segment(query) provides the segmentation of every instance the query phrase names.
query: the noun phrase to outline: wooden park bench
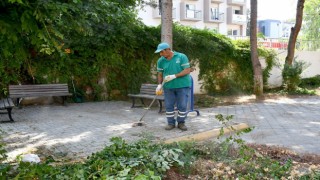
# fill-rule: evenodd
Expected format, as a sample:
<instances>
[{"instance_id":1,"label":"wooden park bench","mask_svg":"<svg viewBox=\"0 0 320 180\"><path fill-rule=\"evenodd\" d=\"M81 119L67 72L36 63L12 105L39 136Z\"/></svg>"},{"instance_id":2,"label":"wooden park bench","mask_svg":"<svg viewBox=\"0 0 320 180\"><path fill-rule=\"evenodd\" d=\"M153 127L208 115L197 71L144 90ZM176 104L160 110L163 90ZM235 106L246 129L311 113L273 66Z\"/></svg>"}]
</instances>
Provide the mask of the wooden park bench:
<instances>
[{"instance_id":1,"label":"wooden park bench","mask_svg":"<svg viewBox=\"0 0 320 180\"><path fill-rule=\"evenodd\" d=\"M135 99L138 98L140 99L142 104L145 106L144 101L144 99L152 99L152 100L156 97L156 101L157 99L159 103L159 113L163 112L162 111L162 102L164 102L164 95L156 96L156 94L155 93L157 86L157 84L142 84L140 89L140 93L138 94L128 94L129 98L130 96L132 100L132 104L131 108L138 107L140 106L135 106Z\"/></svg>"},{"instance_id":2,"label":"wooden park bench","mask_svg":"<svg viewBox=\"0 0 320 180\"><path fill-rule=\"evenodd\" d=\"M51 96L62 97L63 99L63 103L65 106L67 96L71 96L72 95L69 91L68 86L67 84L40 84L35 85L9 85L9 97L17 100L17 104L20 108L20 104L21 98L32 97L40 97Z\"/></svg>"},{"instance_id":3,"label":"wooden park bench","mask_svg":"<svg viewBox=\"0 0 320 180\"><path fill-rule=\"evenodd\" d=\"M3 122L14 122L14 121L11 115L12 108L15 106L11 98L3 98L5 99L0 99L0 110L6 110L8 111L4 113L8 113L10 121L0 121ZM2 111L1 113L3 113Z\"/></svg>"}]
</instances>

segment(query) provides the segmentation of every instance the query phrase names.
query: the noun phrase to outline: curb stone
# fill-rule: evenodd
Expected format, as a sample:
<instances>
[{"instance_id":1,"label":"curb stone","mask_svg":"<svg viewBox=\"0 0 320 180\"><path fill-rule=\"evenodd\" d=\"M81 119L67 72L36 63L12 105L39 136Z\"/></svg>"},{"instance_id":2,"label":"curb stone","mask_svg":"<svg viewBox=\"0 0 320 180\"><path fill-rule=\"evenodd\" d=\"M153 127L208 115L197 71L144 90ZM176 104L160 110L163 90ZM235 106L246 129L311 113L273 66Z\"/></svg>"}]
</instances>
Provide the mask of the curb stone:
<instances>
[{"instance_id":1,"label":"curb stone","mask_svg":"<svg viewBox=\"0 0 320 180\"><path fill-rule=\"evenodd\" d=\"M187 142L194 141L202 141L207 140L211 138L215 138L219 136L220 132L220 128L216 128L211 130L195 134L184 136L179 137L172 139L170 139L163 142L167 144L168 144L176 142L187 141ZM240 123L235 125L234 125L224 128L224 135L230 134L230 133L235 131L236 132L250 127L246 124L244 123Z\"/></svg>"}]
</instances>

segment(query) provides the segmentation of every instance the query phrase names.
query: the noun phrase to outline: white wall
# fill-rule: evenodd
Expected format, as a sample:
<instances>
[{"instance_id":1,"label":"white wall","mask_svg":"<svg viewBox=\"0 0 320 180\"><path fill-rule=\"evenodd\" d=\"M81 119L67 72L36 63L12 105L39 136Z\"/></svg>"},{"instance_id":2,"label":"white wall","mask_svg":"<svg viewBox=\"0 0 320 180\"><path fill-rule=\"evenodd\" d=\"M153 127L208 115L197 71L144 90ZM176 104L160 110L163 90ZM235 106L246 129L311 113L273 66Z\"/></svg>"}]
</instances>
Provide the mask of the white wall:
<instances>
[{"instance_id":1,"label":"white wall","mask_svg":"<svg viewBox=\"0 0 320 180\"><path fill-rule=\"evenodd\" d=\"M315 76L316 75L320 75L320 52L312 51L295 51L296 60L298 61L302 61L306 62L309 66L304 70L302 74L302 78L306 78ZM274 67L271 71L271 75L269 79L268 78L268 83L270 87L279 87L282 83L282 78L281 71L282 71L285 60L286 54L287 56L287 51L280 51L279 49L278 54L278 63L281 67ZM261 60L262 64L264 63Z\"/></svg>"},{"instance_id":2,"label":"white wall","mask_svg":"<svg viewBox=\"0 0 320 180\"><path fill-rule=\"evenodd\" d=\"M320 52L312 51L296 51L294 56L298 56L296 60L301 61L301 60L309 64L308 68L305 69L302 74L302 78L312 77L318 75L320 75ZM282 77L281 73L285 60L286 54L287 56L287 51L279 51L281 50L277 51L278 55L278 62L279 67L275 67L271 70L271 74L268 80L268 83L270 87L277 87L281 86L282 82ZM198 79L199 72L199 68L197 67L196 66L196 70L191 73L192 78L193 76L194 84L194 93L197 94L201 94L205 93L205 92L201 90L201 83ZM263 69L265 66L265 62L262 58L260 61Z\"/></svg>"},{"instance_id":3,"label":"white wall","mask_svg":"<svg viewBox=\"0 0 320 180\"><path fill-rule=\"evenodd\" d=\"M205 92L201 90L201 81L198 80L199 70L199 69L197 66L196 69L192 72L189 74L191 75L193 79L194 93L195 94L204 94Z\"/></svg>"}]
</instances>

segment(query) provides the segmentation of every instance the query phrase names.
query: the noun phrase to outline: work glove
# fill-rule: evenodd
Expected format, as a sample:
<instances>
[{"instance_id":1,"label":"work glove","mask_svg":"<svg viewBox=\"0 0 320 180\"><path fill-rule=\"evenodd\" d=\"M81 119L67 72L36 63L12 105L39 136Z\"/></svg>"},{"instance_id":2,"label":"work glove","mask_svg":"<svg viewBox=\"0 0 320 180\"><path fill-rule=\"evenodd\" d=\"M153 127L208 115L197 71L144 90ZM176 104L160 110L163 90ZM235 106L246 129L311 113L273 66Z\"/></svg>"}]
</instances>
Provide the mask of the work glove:
<instances>
[{"instance_id":1,"label":"work glove","mask_svg":"<svg viewBox=\"0 0 320 180\"><path fill-rule=\"evenodd\" d=\"M162 84L158 84L157 88L156 89L156 95L162 95L163 91L162 90Z\"/></svg>"},{"instance_id":2,"label":"work glove","mask_svg":"<svg viewBox=\"0 0 320 180\"><path fill-rule=\"evenodd\" d=\"M176 76L174 75L167 75L166 77L165 75L164 81L165 83L170 81L176 78Z\"/></svg>"}]
</instances>

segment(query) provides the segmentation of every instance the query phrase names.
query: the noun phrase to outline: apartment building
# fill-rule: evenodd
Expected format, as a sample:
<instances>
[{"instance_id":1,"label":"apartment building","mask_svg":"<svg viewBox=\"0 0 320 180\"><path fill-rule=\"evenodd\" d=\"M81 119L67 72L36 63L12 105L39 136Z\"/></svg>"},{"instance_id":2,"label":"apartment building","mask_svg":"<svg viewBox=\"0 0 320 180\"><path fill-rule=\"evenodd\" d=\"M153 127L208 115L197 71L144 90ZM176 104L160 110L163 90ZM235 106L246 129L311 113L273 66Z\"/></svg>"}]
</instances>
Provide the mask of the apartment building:
<instances>
[{"instance_id":1,"label":"apartment building","mask_svg":"<svg viewBox=\"0 0 320 180\"><path fill-rule=\"evenodd\" d=\"M247 17L246 8L246 0L173 0L173 13L172 17L174 22L178 22L183 25L201 29L209 29L213 31L219 32L221 34L232 36L246 36ZM146 25L151 26L156 26L160 25L161 21L161 17L159 7L153 8L149 6L145 6L143 10L140 10L138 15Z\"/></svg>"}]
</instances>

